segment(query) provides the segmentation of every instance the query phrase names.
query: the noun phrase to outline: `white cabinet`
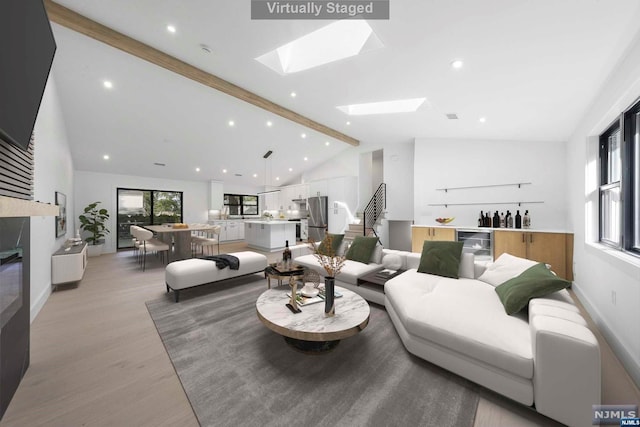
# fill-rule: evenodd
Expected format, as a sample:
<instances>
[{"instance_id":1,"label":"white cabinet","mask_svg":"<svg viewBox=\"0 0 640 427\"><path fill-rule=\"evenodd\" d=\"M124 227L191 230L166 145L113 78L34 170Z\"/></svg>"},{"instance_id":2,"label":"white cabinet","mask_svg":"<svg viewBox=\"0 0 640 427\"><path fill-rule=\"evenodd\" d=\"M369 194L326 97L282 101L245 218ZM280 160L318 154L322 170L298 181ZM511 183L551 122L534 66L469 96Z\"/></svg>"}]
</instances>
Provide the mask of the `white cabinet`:
<instances>
[{"instance_id":1,"label":"white cabinet","mask_svg":"<svg viewBox=\"0 0 640 427\"><path fill-rule=\"evenodd\" d=\"M223 183L216 181L210 181L210 197L209 210L217 210L219 211L223 209L224 202L223 199Z\"/></svg>"},{"instance_id":2,"label":"white cabinet","mask_svg":"<svg viewBox=\"0 0 640 427\"><path fill-rule=\"evenodd\" d=\"M265 193L259 196L259 204L260 214L265 210L271 211L275 211L280 209L280 195L281 191L273 191L271 192Z\"/></svg>"},{"instance_id":3,"label":"white cabinet","mask_svg":"<svg viewBox=\"0 0 640 427\"><path fill-rule=\"evenodd\" d=\"M223 242L228 241L243 240L245 237L244 222L240 220L216 220L211 223L221 226L220 235L220 241Z\"/></svg>"},{"instance_id":4,"label":"white cabinet","mask_svg":"<svg viewBox=\"0 0 640 427\"><path fill-rule=\"evenodd\" d=\"M87 264L87 244L83 242L81 245L67 247L62 247L52 255L52 284L55 285L70 282L81 281Z\"/></svg>"},{"instance_id":5,"label":"white cabinet","mask_svg":"<svg viewBox=\"0 0 640 427\"><path fill-rule=\"evenodd\" d=\"M308 192L308 197L324 196L328 196L328 180L322 180L320 181L314 181L309 183Z\"/></svg>"},{"instance_id":6,"label":"white cabinet","mask_svg":"<svg viewBox=\"0 0 640 427\"><path fill-rule=\"evenodd\" d=\"M237 221L229 221L227 224L227 232L225 241L226 240L231 241L235 240L239 240L239 222Z\"/></svg>"}]
</instances>

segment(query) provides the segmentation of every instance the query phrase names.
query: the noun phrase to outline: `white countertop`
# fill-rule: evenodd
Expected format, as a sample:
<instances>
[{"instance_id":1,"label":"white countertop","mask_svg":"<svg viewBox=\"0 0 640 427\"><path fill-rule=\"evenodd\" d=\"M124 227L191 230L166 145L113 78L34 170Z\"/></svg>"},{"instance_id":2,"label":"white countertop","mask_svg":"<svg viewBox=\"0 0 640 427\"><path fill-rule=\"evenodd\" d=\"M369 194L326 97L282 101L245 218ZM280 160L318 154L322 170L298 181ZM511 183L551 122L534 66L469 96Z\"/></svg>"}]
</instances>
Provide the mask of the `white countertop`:
<instances>
[{"instance_id":1,"label":"white countertop","mask_svg":"<svg viewBox=\"0 0 640 427\"><path fill-rule=\"evenodd\" d=\"M471 231L502 231L525 232L536 232L559 233L572 233L571 231L555 229L545 229L527 228L529 229L522 228L518 229L514 228L499 228L487 227L467 226L453 225L455 224L445 225L438 224L434 225L418 224L413 224L411 227L451 228L460 230Z\"/></svg>"},{"instance_id":2,"label":"white countertop","mask_svg":"<svg viewBox=\"0 0 640 427\"><path fill-rule=\"evenodd\" d=\"M245 224L249 223L252 224L263 224L272 226L274 225L291 224L295 225L295 224L300 222L300 221L278 220L269 220L271 221L263 220L244 220Z\"/></svg>"}]
</instances>

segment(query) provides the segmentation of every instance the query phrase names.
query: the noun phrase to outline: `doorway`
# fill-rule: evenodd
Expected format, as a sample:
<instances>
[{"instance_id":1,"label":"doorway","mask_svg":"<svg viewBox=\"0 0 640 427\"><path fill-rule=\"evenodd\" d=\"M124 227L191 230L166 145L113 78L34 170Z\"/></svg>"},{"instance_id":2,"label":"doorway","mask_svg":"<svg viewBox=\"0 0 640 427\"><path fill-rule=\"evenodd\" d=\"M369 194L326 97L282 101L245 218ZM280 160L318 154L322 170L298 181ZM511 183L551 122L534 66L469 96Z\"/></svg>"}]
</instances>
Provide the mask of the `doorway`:
<instances>
[{"instance_id":1,"label":"doorway","mask_svg":"<svg viewBox=\"0 0 640 427\"><path fill-rule=\"evenodd\" d=\"M117 188L117 249L133 248L133 241L130 232L130 226L135 225L143 227L149 225L159 225L169 223L181 223L183 219L183 192L173 191L151 190Z\"/></svg>"}]
</instances>

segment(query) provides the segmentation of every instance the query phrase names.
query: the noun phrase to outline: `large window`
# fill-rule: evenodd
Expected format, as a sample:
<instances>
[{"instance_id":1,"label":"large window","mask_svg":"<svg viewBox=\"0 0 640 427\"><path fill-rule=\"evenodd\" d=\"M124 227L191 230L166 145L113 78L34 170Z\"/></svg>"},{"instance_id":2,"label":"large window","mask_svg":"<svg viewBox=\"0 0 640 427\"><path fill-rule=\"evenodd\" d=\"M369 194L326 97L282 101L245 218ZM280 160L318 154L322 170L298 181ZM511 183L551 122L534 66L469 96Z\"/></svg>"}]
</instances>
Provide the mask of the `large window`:
<instances>
[{"instance_id":1,"label":"large window","mask_svg":"<svg viewBox=\"0 0 640 427\"><path fill-rule=\"evenodd\" d=\"M226 194L225 194L224 195L224 205L227 207L229 215L258 215L258 197L255 195Z\"/></svg>"},{"instance_id":2,"label":"large window","mask_svg":"<svg viewBox=\"0 0 640 427\"><path fill-rule=\"evenodd\" d=\"M131 225L145 226L146 225L160 225L166 223L178 223L182 222L183 214L183 193L172 191L146 190L117 188L117 224L118 234L117 249L133 247L132 238L129 231Z\"/></svg>"},{"instance_id":3,"label":"large window","mask_svg":"<svg viewBox=\"0 0 640 427\"><path fill-rule=\"evenodd\" d=\"M604 133L600 137L599 155L600 159L600 242L619 249L640 255L640 101L629 109Z\"/></svg>"}]
</instances>

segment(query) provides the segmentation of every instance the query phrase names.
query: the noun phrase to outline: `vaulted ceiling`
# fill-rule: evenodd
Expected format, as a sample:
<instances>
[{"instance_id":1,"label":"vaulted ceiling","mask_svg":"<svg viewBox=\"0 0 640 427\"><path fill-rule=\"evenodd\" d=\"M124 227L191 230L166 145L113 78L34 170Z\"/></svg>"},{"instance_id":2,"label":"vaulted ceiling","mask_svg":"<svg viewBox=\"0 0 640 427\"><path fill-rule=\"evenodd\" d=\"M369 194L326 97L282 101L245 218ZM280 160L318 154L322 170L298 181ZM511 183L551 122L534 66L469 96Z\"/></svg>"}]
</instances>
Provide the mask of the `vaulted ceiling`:
<instances>
[{"instance_id":1,"label":"vaulted ceiling","mask_svg":"<svg viewBox=\"0 0 640 427\"><path fill-rule=\"evenodd\" d=\"M363 151L420 137L565 141L632 39L639 34L640 4L637 0L569 0L559 1L497 0L391 0L391 19L368 21L384 47L312 69L282 76L254 59L331 22L308 20L250 20L250 1L226 0L113 0L107 1L61 0L57 3L104 25L360 141ZM53 66L76 169L191 180L216 180L247 185L280 185L296 181L304 169L316 167L351 146L345 143L176 74L62 26L53 24L58 49ZM349 116L335 107L349 104L423 97L427 100L416 112L365 116ZM454 59L464 60L462 69L450 67ZM458 120L447 120L447 113L456 113ZM105 79L113 83L111 90L102 86ZM267 150L274 151L268 161L262 158ZM167 32L167 25L175 25L176 33Z\"/></svg>"}]
</instances>

